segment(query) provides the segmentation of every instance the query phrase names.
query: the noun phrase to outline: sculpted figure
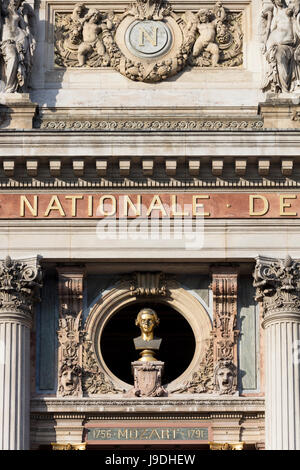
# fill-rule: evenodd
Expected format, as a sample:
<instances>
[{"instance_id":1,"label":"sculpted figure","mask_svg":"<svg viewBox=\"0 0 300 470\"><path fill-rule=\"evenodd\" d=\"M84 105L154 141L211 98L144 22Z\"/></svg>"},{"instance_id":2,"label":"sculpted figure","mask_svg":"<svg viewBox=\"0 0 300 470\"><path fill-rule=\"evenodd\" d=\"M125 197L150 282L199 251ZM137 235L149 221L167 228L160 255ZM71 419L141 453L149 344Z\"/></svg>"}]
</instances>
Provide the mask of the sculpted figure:
<instances>
[{"instance_id":1,"label":"sculpted figure","mask_svg":"<svg viewBox=\"0 0 300 470\"><path fill-rule=\"evenodd\" d=\"M198 57L204 50L209 52L211 55L211 60L212 66L217 66L219 59L219 48L215 41L216 37L217 27L218 24L222 25L222 22L225 17L225 11L221 4L217 4L215 8L214 15L215 19L211 20L211 13L209 10L201 9L196 15L197 21L196 26L199 36L195 42L192 53L193 57Z\"/></svg>"},{"instance_id":2,"label":"sculpted figure","mask_svg":"<svg viewBox=\"0 0 300 470\"><path fill-rule=\"evenodd\" d=\"M299 54L297 46L299 45L299 1L291 2L288 6L284 0L271 0L274 5L264 10L262 14L263 22L263 50L268 66L263 89L270 88L275 93L292 91L299 77L299 60L298 58Z\"/></svg>"},{"instance_id":3,"label":"sculpted figure","mask_svg":"<svg viewBox=\"0 0 300 470\"><path fill-rule=\"evenodd\" d=\"M8 93L21 92L27 91L30 74L32 66L32 61L33 53L35 48L36 42L33 36L33 27L34 13L31 7L27 4L22 5L24 0L10 0L6 3L2 2L1 9L1 54L4 61L5 83L5 87L4 92Z\"/></svg>"},{"instance_id":4,"label":"sculpted figure","mask_svg":"<svg viewBox=\"0 0 300 470\"><path fill-rule=\"evenodd\" d=\"M235 382L236 373L234 364L230 361L226 360L220 360L217 364L214 374L214 381L215 391L221 395L224 394L231 394L235 392L235 386L234 382Z\"/></svg>"},{"instance_id":5,"label":"sculpted figure","mask_svg":"<svg viewBox=\"0 0 300 470\"><path fill-rule=\"evenodd\" d=\"M78 60L79 66L83 66L85 63L87 54L91 53L95 50L99 56L104 56L106 51L102 39L99 35L103 29L103 18L100 12L95 9L91 9L84 17L82 21L82 34L83 42L79 45L78 50ZM111 28L110 22L108 19L106 27Z\"/></svg>"}]
</instances>

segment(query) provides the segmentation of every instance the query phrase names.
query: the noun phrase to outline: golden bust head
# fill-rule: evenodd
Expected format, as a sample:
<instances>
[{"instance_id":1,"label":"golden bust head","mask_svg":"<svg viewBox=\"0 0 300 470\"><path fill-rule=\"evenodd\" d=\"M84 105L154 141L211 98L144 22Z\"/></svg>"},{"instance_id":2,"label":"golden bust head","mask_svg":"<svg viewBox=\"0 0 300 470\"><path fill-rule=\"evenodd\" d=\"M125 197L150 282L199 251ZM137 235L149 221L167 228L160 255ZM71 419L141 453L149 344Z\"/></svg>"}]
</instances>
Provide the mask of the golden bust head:
<instances>
[{"instance_id":1,"label":"golden bust head","mask_svg":"<svg viewBox=\"0 0 300 470\"><path fill-rule=\"evenodd\" d=\"M149 341L153 339L153 333L154 329L158 324L159 326L159 319L155 311L149 308L143 308L138 314L136 319L135 324L140 327L141 333L143 340Z\"/></svg>"}]
</instances>

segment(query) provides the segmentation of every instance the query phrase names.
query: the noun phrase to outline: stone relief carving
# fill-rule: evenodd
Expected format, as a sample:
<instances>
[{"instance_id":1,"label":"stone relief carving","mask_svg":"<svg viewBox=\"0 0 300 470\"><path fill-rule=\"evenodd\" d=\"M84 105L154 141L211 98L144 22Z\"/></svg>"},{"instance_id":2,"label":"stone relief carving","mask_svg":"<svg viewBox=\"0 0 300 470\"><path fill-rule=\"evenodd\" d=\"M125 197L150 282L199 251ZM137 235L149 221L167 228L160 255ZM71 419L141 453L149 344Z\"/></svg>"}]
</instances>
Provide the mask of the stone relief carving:
<instances>
[{"instance_id":1,"label":"stone relief carving","mask_svg":"<svg viewBox=\"0 0 300 470\"><path fill-rule=\"evenodd\" d=\"M71 14L63 13L56 13L55 22L55 65L62 67L111 67L132 80L150 82L157 82L175 75L186 66L215 67L231 67L241 65L243 60L242 47L242 32L241 28L242 12L230 12L219 2L211 9L202 9L195 15L191 10L181 14L174 13L170 4L159 0L137 0L123 14L116 14L112 11L106 12L88 8L85 4L77 4Z\"/></svg>"},{"instance_id":2,"label":"stone relief carving","mask_svg":"<svg viewBox=\"0 0 300 470\"><path fill-rule=\"evenodd\" d=\"M100 368L97 362L92 346L82 325L83 271L79 268L67 269L69 268L58 268L59 276L59 285L60 313L58 335L59 346L58 351L58 396L65 396L82 397L83 393L88 394L98 394L117 393L122 391L116 390L111 382L106 378L104 373Z\"/></svg>"},{"instance_id":3,"label":"stone relief carving","mask_svg":"<svg viewBox=\"0 0 300 470\"><path fill-rule=\"evenodd\" d=\"M265 91L269 90L274 93L291 92L299 87L300 69L300 4L299 0L291 0L287 4L285 0L271 0L273 5L267 7L262 13L262 33L263 53L266 60L267 67L262 88Z\"/></svg>"},{"instance_id":4,"label":"stone relief carving","mask_svg":"<svg viewBox=\"0 0 300 470\"><path fill-rule=\"evenodd\" d=\"M111 393L115 394L123 391L118 389L114 385L105 375L100 369L93 349L92 342L85 338L83 345L83 374L82 383L83 391L89 394L104 394Z\"/></svg>"},{"instance_id":5,"label":"stone relief carving","mask_svg":"<svg viewBox=\"0 0 300 470\"><path fill-rule=\"evenodd\" d=\"M1 32L0 52L4 73L1 77L5 84L3 92L7 93L26 92L28 89L36 41L34 37L35 33L35 15L33 10L30 5L21 0L10 0L1 2L0 34Z\"/></svg>"},{"instance_id":6,"label":"stone relief carving","mask_svg":"<svg viewBox=\"0 0 300 470\"><path fill-rule=\"evenodd\" d=\"M208 344L205 355L199 366L198 370L192 374L191 380L187 382L184 386L179 389L174 390L172 393L213 393L214 389L214 371L213 348L213 339L211 338Z\"/></svg>"},{"instance_id":7,"label":"stone relief carving","mask_svg":"<svg viewBox=\"0 0 300 470\"><path fill-rule=\"evenodd\" d=\"M191 380L181 388L172 392L187 393L209 393L222 395L225 394L235 394L237 391L237 340L239 333L237 329L237 273L234 268L213 268L211 286L213 294L213 328L208 346L204 357L199 366L199 368L192 376Z\"/></svg>"},{"instance_id":8,"label":"stone relief carving","mask_svg":"<svg viewBox=\"0 0 300 470\"><path fill-rule=\"evenodd\" d=\"M214 372L214 391L220 395L224 395L231 394L235 393L237 388L237 382L236 377L237 379L236 367L232 361L222 359L217 362Z\"/></svg>"},{"instance_id":9,"label":"stone relief carving","mask_svg":"<svg viewBox=\"0 0 300 470\"><path fill-rule=\"evenodd\" d=\"M15 313L19 313L30 318L33 306L36 301L39 301L39 288L41 287L42 273L38 257L28 261L18 260L12 260L8 255L4 261L0 261L0 312L6 313L10 312Z\"/></svg>"},{"instance_id":10,"label":"stone relief carving","mask_svg":"<svg viewBox=\"0 0 300 470\"><path fill-rule=\"evenodd\" d=\"M286 312L300 309L300 300L299 296L300 288L300 264L296 262L288 255L284 260L280 259L279 260L261 257L257 258L255 269L253 274L254 280L253 284L256 289L256 295L255 299L262 304L264 318L271 314L284 308Z\"/></svg>"},{"instance_id":11,"label":"stone relief carving","mask_svg":"<svg viewBox=\"0 0 300 470\"><path fill-rule=\"evenodd\" d=\"M164 273L145 273L137 272L132 275L130 290L132 295L139 296L149 296L153 295L167 296L167 283Z\"/></svg>"}]
</instances>

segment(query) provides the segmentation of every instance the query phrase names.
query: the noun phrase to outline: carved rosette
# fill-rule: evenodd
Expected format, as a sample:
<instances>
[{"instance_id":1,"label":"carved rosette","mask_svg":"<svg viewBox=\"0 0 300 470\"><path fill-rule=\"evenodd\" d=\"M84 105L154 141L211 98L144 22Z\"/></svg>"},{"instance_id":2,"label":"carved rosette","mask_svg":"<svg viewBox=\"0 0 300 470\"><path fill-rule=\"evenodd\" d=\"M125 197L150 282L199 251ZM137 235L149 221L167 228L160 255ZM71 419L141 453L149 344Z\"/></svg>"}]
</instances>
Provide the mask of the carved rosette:
<instances>
[{"instance_id":1,"label":"carved rosette","mask_svg":"<svg viewBox=\"0 0 300 470\"><path fill-rule=\"evenodd\" d=\"M263 316L265 323L271 317L279 315L283 312L290 313L300 312L300 264L292 260L289 255L284 259L273 259L259 256L256 260L256 264L253 276L254 280L253 284L256 289L256 300L261 303L263 310Z\"/></svg>"},{"instance_id":2,"label":"carved rosette","mask_svg":"<svg viewBox=\"0 0 300 470\"><path fill-rule=\"evenodd\" d=\"M31 317L34 303L39 301L39 289L42 284L42 272L39 262L39 258L35 258L26 260L12 260L8 255L5 260L0 262L0 317L9 317L13 316L25 323L30 327L31 325Z\"/></svg>"}]
</instances>

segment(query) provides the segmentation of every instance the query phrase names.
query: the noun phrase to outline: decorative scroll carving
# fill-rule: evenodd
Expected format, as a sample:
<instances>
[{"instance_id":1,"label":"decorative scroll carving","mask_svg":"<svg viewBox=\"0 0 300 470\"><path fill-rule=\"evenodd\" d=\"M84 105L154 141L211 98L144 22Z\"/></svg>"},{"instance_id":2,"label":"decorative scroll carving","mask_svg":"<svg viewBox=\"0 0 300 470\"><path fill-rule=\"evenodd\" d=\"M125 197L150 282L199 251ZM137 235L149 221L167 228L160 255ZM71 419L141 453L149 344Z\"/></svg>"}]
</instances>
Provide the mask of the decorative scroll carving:
<instances>
[{"instance_id":1,"label":"decorative scroll carving","mask_svg":"<svg viewBox=\"0 0 300 470\"><path fill-rule=\"evenodd\" d=\"M39 289L41 286L42 275L41 268L39 264L39 258L24 260L12 260L8 255L5 260L0 262L0 313L6 313L19 314L30 322L33 306L36 301L39 301Z\"/></svg>"},{"instance_id":2,"label":"decorative scroll carving","mask_svg":"<svg viewBox=\"0 0 300 470\"><path fill-rule=\"evenodd\" d=\"M58 268L59 279L60 314L58 336L59 343L58 354L58 396L65 396L82 397L83 393L90 394L98 394L117 393L122 391L116 389L111 381L107 379L104 373L100 368L97 362L92 343L87 336L86 332L82 327L83 272L81 268Z\"/></svg>"},{"instance_id":3,"label":"decorative scroll carving","mask_svg":"<svg viewBox=\"0 0 300 470\"><path fill-rule=\"evenodd\" d=\"M193 373L191 380L187 382L184 386L179 389L174 390L172 393L213 393L214 389L214 370L213 347L213 339L211 338L208 345L205 355L201 362L197 371Z\"/></svg>"},{"instance_id":4,"label":"decorative scroll carving","mask_svg":"<svg viewBox=\"0 0 300 470\"><path fill-rule=\"evenodd\" d=\"M219 67L232 67L241 65L243 60L242 49L241 12L228 12L219 1L212 9L201 10L195 14L190 10L181 15L175 13L170 5L160 0L136 0L123 14L116 14L111 11L104 13L94 9L90 9L84 4L77 4L71 14L57 13L55 21L55 65L62 67L112 67L131 80L149 82L157 82L173 76L182 70L186 65L204 67L210 66ZM146 41L154 47L152 56L143 55L133 51L127 31L137 23L140 28L138 48ZM160 40L168 42L168 34L170 46L162 44L161 52L155 48ZM157 35L159 29L161 34Z\"/></svg>"},{"instance_id":5,"label":"decorative scroll carving","mask_svg":"<svg viewBox=\"0 0 300 470\"><path fill-rule=\"evenodd\" d=\"M59 286L60 312L58 336L59 343L58 354L58 396L82 396L82 387L81 383L82 371L82 334L81 325L82 303L83 277L81 270L70 270L62 268L58 268L59 276Z\"/></svg>"},{"instance_id":6,"label":"decorative scroll carving","mask_svg":"<svg viewBox=\"0 0 300 470\"><path fill-rule=\"evenodd\" d=\"M256 300L262 303L263 310L263 316L264 318L273 313L284 310L286 312L293 312L300 309L300 264L296 262L288 255L284 260L280 259L275 259L260 257L257 258L253 276L254 280L253 284L256 289Z\"/></svg>"},{"instance_id":7,"label":"decorative scroll carving","mask_svg":"<svg viewBox=\"0 0 300 470\"><path fill-rule=\"evenodd\" d=\"M235 130L239 129L258 130L263 128L263 122L257 118L247 121L243 120L228 120L223 118L219 120L209 120L205 119L195 120L149 120L147 121L138 119L136 120L115 120L111 121L101 120L53 120L43 119L41 125L41 129L48 129L81 131L93 129L105 130L110 132L119 131L147 131L178 131L178 132L194 130L202 131L213 130Z\"/></svg>"},{"instance_id":8,"label":"decorative scroll carving","mask_svg":"<svg viewBox=\"0 0 300 470\"><path fill-rule=\"evenodd\" d=\"M156 296L154 295L167 296L167 282L164 273L145 273L137 272L133 274L132 282L130 289L132 295L139 296Z\"/></svg>"},{"instance_id":9,"label":"decorative scroll carving","mask_svg":"<svg viewBox=\"0 0 300 470\"><path fill-rule=\"evenodd\" d=\"M94 351L93 349L92 342L86 339L83 346L83 371L82 383L83 391L89 394L98 394L117 393L122 391L115 388L114 384L110 380L106 378L104 373L100 369L96 360Z\"/></svg>"},{"instance_id":10,"label":"decorative scroll carving","mask_svg":"<svg viewBox=\"0 0 300 470\"><path fill-rule=\"evenodd\" d=\"M263 53L265 57L267 66L264 82L262 86L263 90L270 90L275 93L288 92L294 91L299 85L300 69L300 65L299 61L300 57L300 5L298 1L292 1L287 4L285 0L272 0L273 5L266 8L262 14L262 31Z\"/></svg>"},{"instance_id":11,"label":"decorative scroll carving","mask_svg":"<svg viewBox=\"0 0 300 470\"><path fill-rule=\"evenodd\" d=\"M5 77L3 77L5 84L4 93L26 92L28 88L32 65L33 58L36 42L34 37L35 31L35 15L31 6L22 0L6 0L1 3L0 34L1 32L0 49L4 64L4 73Z\"/></svg>"}]
</instances>

